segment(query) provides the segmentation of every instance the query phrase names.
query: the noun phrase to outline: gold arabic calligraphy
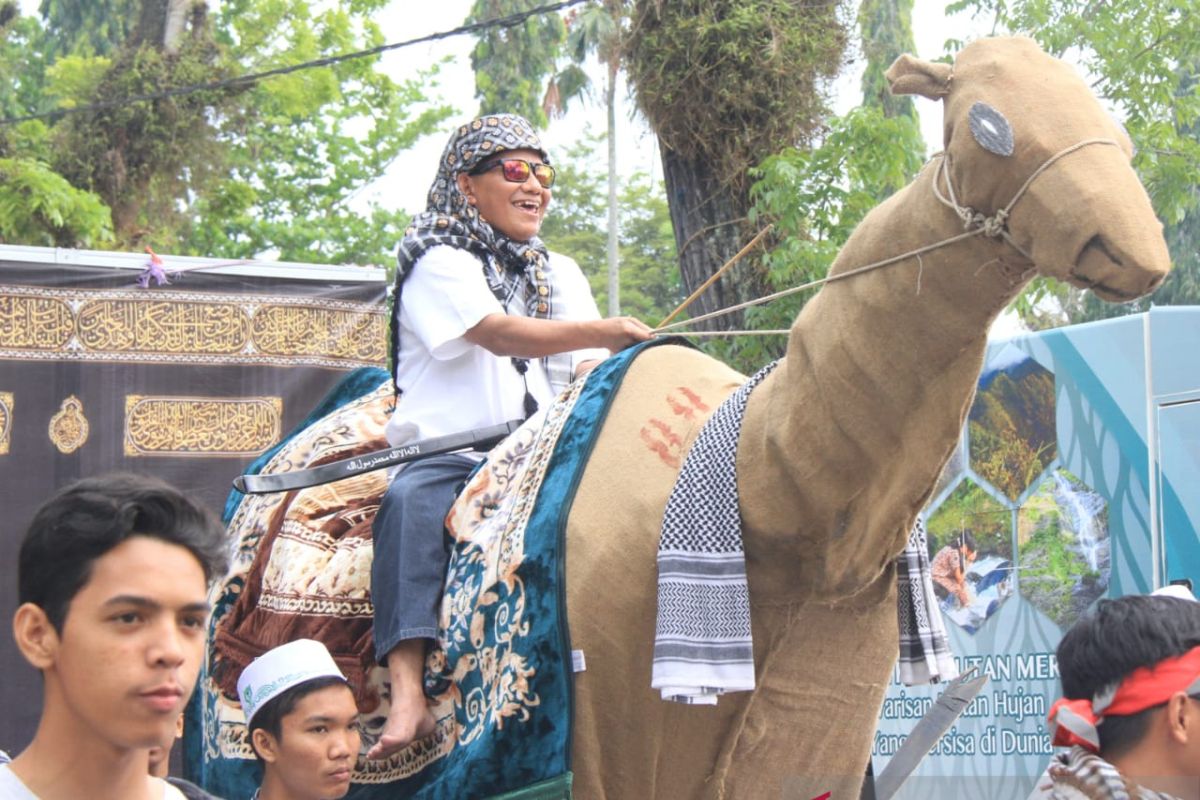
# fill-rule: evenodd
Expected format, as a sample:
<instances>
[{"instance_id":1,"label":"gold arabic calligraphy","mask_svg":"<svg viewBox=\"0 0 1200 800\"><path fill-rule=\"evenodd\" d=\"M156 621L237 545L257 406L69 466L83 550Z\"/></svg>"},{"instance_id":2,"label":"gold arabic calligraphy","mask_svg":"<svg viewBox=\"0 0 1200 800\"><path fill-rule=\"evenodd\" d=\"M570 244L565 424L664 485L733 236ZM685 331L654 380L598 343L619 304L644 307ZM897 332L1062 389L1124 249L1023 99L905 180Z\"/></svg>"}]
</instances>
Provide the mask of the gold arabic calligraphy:
<instances>
[{"instance_id":1,"label":"gold arabic calligraphy","mask_svg":"<svg viewBox=\"0 0 1200 800\"><path fill-rule=\"evenodd\" d=\"M239 398L211 398L126 395L124 451L127 456L195 455L200 456L228 455L233 456L258 455L279 440L281 429L282 398L277 397Z\"/></svg>"},{"instance_id":2,"label":"gold arabic calligraphy","mask_svg":"<svg viewBox=\"0 0 1200 800\"><path fill-rule=\"evenodd\" d=\"M325 366L382 365L386 359L387 319L384 307L375 303L298 298L113 290L63 290L0 285L0 357L46 359L69 357L94 360L129 360L231 363L309 364Z\"/></svg>"}]
</instances>

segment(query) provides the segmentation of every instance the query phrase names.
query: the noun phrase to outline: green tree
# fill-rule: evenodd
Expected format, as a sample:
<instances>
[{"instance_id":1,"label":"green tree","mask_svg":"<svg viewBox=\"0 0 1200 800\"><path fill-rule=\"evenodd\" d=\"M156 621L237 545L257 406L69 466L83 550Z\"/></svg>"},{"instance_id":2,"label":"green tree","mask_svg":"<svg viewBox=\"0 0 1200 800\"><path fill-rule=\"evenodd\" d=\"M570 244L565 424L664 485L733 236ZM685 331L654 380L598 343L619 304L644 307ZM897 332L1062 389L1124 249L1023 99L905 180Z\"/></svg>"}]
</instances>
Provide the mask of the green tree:
<instances>
[{"instance_id":1,"label":"green tree","mask_svg":"<svg viewBox=\"0 0 1200 800\"><path fill-rule=\"evenodd\" d=\"M818 136L826 110L821 87L840 70L847 34L839 15L839 3L798 3L787 0L637 0L632 16L627 68L640 107L658 136L683 281L689 291L700 285L736 253L755 231L746 224L749 207L750 169L765 155L789 146L806 144ZM761 292L765 282L760 269L740 267L733 278L724 278L698 298L695 311L708 312ZM705 326L711 329L738 325L738 317L723 317Z\"/></svg>"},{"instance_id":2,"label":"green tree","mask_svg":"<svg viewBox=\"0 0 1200 800\"><path fill-rule=\"evenodd\" d=\"M619 198L625 219L619 243L619 256L623 275L621 305L625 312L652 322L659 320L676 307L683 297L679 273L676 268L674 236L662 187L638 172L626 181ZM597 137L576 143L556 166L559 171L552 202L543 225L541 236L550 248L573 257L588 278L598 303L603 308L607 302L606 258L606 209L601 188L601 167L597 164L596 151L599 141Z\"/></svg>"},{"instance_id":3,"label":"green tree","mask_svg":"<svg viewBox=\"0 0 1200 800\"><path fill-rule=\"evenodd\" d=\"M18 242L37 246L86 247L102 245L112 237L109 210L96 195L76 189L41 160L17 157L0 159L0 242Z\"/></svg>"},{"instance_id":4,"label":"green tree","mask_svg":"<svg viewBox=\"0 0 1200 800\"><path fill-rule=\"evenodd\" d=\"M626 38L627 9L624 0L606 0L602 5L591 5L568 18L569 33L566 48L572 59L574 72L567 72L552 83L546 97L555 96L555 105L565 110L567 100L574 94L582 94L590 82L580 67L591 53L595 53L605 68L606 80L603 91L607 123L606 133L608 156L607 191L607 312L610 317L620 315L620 287L619 250L620 234L616 129L616 88L623 58ZM565 86L573 87L564 91Z\"/></svg>"},{"instance_id":5,"label":"green tree","mask_svg":"<svg viewBox=\"0 0 1200 800\"><path fill-rule=\"evenodd\" d=\"M476 98L480 100L480 114L505 112L518 114L528 119L535 128L544 128L548 118L542 104L548 80L555 72L555 66L566 37L566 30L562 19L555 14L540 14L529 17L519 24L511 27L492 27L481 32L471 56L471 63L476 77ZM473 23L527 11L543 4L540 0L476 0L466 23Z\"/></svg>"},{"instance_id":6,"label":"green tree","mask_svg":"<svg viewBox=\"0 0 1200 800\"><path fill-rule=\"evenodd\" d=\"M112 212L113 245L126 249L152 243L158 250L239 258L272 249L288 260L390 263L392 245L406 219L379 206L351 207L355 193L383 174L389 163L421 134L432 131L451 110L430 104L424 93L436 67L398 85L377 70L378 59L351 59L334 65L298 71L240 87L197 92L67 116L43 128L43 163L77 190L95 193ZM373 17L388 0L361 0L319 5L303 0L225 0L212 15L206 0L101 0L124 14L122 24L107 30L103 45L87 21L100 6L73 0L44 0L45 27L24 17L0 48L0 72L21 77L0 94L9 116L57 107L67 108L283 67L384 43ZM0 128L0 155L20 156L17 132ZM23 230L0 220L0 230Z\"/></svg>"},{"instance_id":7,"label":"green tree","mask_svg":"<svg viewBox=\"0 0 1200 800\"><path fill-rule=\"evenodd\" d=\"M101 246L112 239L110 211L97 195L73 186L51 167L54 151L48 127L39 121L28 121L0 129L0 241L62 247ZM47 75L43 30L34 18L20 16L16 2L0 2L0 114L13 117L38 106L44 94Z\"/></svg>"},{"instance_id":8,"label":"green tree","mask_svg":"<svg viewBox=\"0 0 1200 800\"><path fill-rule=\"evenodd\" d=\"M222 126L220 136L227 148L226 173L196 205L194 226L184 245L188 251L241 258L272 248L285 260L391 264L395 245L409 217L403 210L388 210L373 202L363 213L350 206L354 194L384 174L388 165L422 135L436 131L453 109L428 103L424 92L437 73L437 64L399 84L377 71L376 59L352 59L324 69L300 71L256 84ZM380 45L385 40L372 18L389 0L357 0L314 13L306 0L224 0L217 21L217 38L235 63L262 70Z\"/></svg>"},{"instance_id":9,"label":"green tree","mask_svg":"<svg viewBox=\"0 0 1200 800\"><path fill-rule=\"evenodd\" d=\"M42 103L47 60L43 29L35 18L20 16L18 7L14 3L0 4L0 113L5 117L19 116L34 111L44 110Z\"/></svg>"},{"instance_id":10,"label":"green tree","mask_svg":"<svg viewBox=\"0 0 1200 800\"><path fill-rule=\"evenodd\" d=\"M128 248L151 242L165 251L178 249L176 232L186 225L187 216L183 201L190 195L203 193L209 178L221 164L217 119L229 110L237 99L234 92L213 91L189 94L149 102L121 103L95 111L69 115L53 126L54 168L74 186L97 193L112 211L113 228L119 245ZM208 81L226 75L209 28L203 21L186 36L172 43L177 52L168 53L162 39L132 42L114 52L114 57L69 55L60 58L48 68L47 92L58 98L60 106L71 107L98 101L119 101L123 98Z\"/></svg>"},{"instance_id":11,"label":"green tree","mask_svg":"<svg viewBox=\"0 0 1200 800\"><path fill-rule=\"evenodd\" d=\"M748 214L755 225L773 222L775 244L763 257L768 291L775 292L823 278L837 253L864 216L887 195L906 185L921 165L924 146L916 121L905 115L889 117L878 106L863 106L832 120L820 144L812 149L786 148L751 171L753 206ZM713 351L746 372L782 354L786 341L781 337L755 337L713 345ZM748 311L745 325L750 329L779 330L788 328L809 295L796 294Z\"/></svg>"},{"instance_id":12,"label":"green tree","mask_svg":"<svg viewBox=\"0 0 1200 800\"><path fill-rule=\"evenodd\" d=\"M1191 4L1160 0L1095 3L1084 0L963 0L948 6L948 11L968 11L994 17L996 31L1030 35L1053 55L1069 54L1094 81L1093 86L1121 118L1136 148L1134 163L1164 224L1175 267L1161 289L1150 297L1119 306L1100 303L1088 294L1054 282L1039 283L1037 289L1058 299L1062 312L1044 317L1027 295L1018 307L1029 324L1042 327L1143 311L1152 303L1200 303L1200 258L1195 245L1200 238L1200 123L1200 16Z\"/></svg>"},{"instance_id":13,"label":"green tree","mask_svg":"<svg viewBox=\"0 0 1200 800\"><path fill-rule=\"evenodd\" d=\"M772 293L820 279L863 216L880 201L904 185L920 167L925 148L912 102L907 98L893 98L887 88L885 70L901 53L914 51L911 28L912 0L864 0L859 9L858 20L866 63L862 80L863 106L831 121L816 147L788 147L753 170L751 220L774 223L774 246L763 256L766 288ZM782 353L787 342L783 335L709 344L708 349L747 372ZM746 328L764 330L786 330L811 292L779 300L771 308L755 308L746 314Z\"/></svg>"},{"instance_id":14,"label":"green tree","mask_svg":"<svg viewBox=\"0 0 1200 800\"><path fill-rule=\"evenodd\" d=\"M637 173L625 183L618 200L625 216L621 229L619 259L624 278L621 283L621 310L654 325L676 308L685 297L680 274L677 268L675 239L669 209L661 184L653 181L645 173Z\"/></svg>"},{"instance_id":15,"label":"green tree","mask_svg":"<svg viewBox=\"0 0 1200 800\"><path fill-rule=\"evenodd\" d=\"M141 11L140 0L40 0L39 13L47 24L47 45L51 56L67 54L104 55L114 52L126 41L136 25Z\"/></svg>"},{"instance_id":16,"label":"green tree","mask_svg":"<svg viewBox=\"0 0 1200 800\"><path fill-rule=\"evenodd\" d=\"M903 115L916 119L917 113L912 98L906 95L893 96L884 75L893 61L902 54L916 52L912 29L913 0L863 0L859 8L858 19L863 51L866 61L862 81L863 105L880 107L887 117Z\"/></svg>"}]
</instances>

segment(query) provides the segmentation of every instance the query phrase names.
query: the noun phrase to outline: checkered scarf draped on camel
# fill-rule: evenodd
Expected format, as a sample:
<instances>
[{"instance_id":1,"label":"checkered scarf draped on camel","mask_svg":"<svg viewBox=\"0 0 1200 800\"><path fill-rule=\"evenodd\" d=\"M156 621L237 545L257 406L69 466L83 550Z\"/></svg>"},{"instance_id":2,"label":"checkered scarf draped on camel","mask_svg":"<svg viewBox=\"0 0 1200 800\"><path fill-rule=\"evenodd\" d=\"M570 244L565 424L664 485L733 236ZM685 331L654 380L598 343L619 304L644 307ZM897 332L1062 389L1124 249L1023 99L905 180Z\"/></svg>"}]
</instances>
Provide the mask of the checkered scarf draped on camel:
<instances>
[{"instance_id":1,"label":"checkered scarf draped on camel","mask_svg":"<svg viewBox=\"0 0 1200 800\"><path fill-rule=\"evenodd\" d=\"M775 361L758 372L722 403L703 427L684 462L665 509L658 554L658 605L651 687L660 690L663 699L690 704L712 704L725 692L754 690L755 683L750 605L743 548L736 469L736 450L749 393L777 366ZM919 519L897 564L901 680L910 685L951 679L957 674L943 625L934 594L923 525Z\"/></svg>"}]
</instances>

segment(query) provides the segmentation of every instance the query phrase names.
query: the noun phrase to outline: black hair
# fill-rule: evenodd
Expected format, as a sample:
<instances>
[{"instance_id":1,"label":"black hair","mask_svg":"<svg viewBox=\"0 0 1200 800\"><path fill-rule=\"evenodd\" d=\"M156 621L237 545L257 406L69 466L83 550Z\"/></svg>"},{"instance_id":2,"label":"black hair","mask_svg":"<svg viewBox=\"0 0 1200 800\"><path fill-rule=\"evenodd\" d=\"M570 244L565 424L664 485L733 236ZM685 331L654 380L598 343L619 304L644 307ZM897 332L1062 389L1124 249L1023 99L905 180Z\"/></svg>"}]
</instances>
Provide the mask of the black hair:
<instances>
[{"instance_id":1,"label":"black hair","mask_svg":"<svg viewBox=\"0 0 1200 800\"><path fill-rule=\"evenodd\" d=\"M1151 667L1165 659L1181 655L1200 645L1200 603L1175 597L1135 595L1111 600L1101 600L1094 611L1081 619L1064 635L1056 651L1064 696L1073 699L1090 699L1099 693L1113 688L1139 667ZM1104 717L1098 727L1101 755L1108 759L1126 752L1145 735L1150 716L1157 706L1132 715Z\"/></svg>"},{"instance_id":2,"label":"black hair","mask_svg":"<svg viewBox=\"0 0 1200 800\"><path fill-rule=\"evenodd\" d=\"M964 531L958 536L957 546L961 548L965 546L970 552L978 552L976 541L972 534L968 531Z\"/></svg>"},{"instance_id":3,"label":"black hair","mask_svg":"<svg viewBox=\"0 0 1200 800\"><path fill-rule=\"evenodd\" d=\"M342 678L331 675L318 677L296 684L267 701L255 714L247 730L247 736L251 747L260 763L262 759L253 742L253 732L258 729L264 729L278 741L282 735L282 719L291 713L302 699L312 693L334 685L341 685L349 688L349 683Z\"/></svg>"},{"instance_id":4,"label":"black hair","mask_svg":"<svg viewBox=\"0 0 1200 800\"><path fill-rule=\"evenodd\" d=\"M133 536L146 536L184 547L199 561L208 583L224 575L228 562L225 530L214 514L185 496L180 490L157 478L129 473L113 473L102 476L82 479L58 491L36 511L20 547L18 566L18 604L31 603L40 607L56 630L61 633L70 603L89 580L95 561Z\"/></svg>"}]
</instances>

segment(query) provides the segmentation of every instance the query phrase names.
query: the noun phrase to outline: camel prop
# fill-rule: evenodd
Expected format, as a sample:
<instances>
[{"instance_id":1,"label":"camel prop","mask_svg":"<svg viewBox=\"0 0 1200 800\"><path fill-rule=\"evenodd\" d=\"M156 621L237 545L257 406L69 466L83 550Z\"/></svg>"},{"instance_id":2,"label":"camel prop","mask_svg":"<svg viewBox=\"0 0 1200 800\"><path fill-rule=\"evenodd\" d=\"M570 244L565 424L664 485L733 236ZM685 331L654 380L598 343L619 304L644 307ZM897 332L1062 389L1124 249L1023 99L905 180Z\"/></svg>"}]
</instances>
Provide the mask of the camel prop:
<instances>
[{"instance_id":1,"label":"camel prop","mask_svg":"<svg viewBox=\"0 0 1200 800\"><path fill-rule=\"evenodd\" d=\"M566 518L565 568L570 648L583 653L587 668L574 676L570 751L577 798L715 798L857 796L883 695L897 656L894 560L956 444L982 364L989 325L1035 273L1053 277L1117 303L1141 296L1160 284L1170 264L1159 222L1130 164L1131 144L1072 68L1040 51L1030 39L983 39L963 49L952 66L901 57L887 73L893 90L943 101L945 149L906 187L868 214L830 268L831 277L884 261L889 265L829 284L804 308L791 330L786 357L749 397L737 451L737 473L752 615L756 688L705 707L665 703L649 685L655 621L656 550L662 513L681 464L704 421L745 378L693 349L670 345L650 348L633 360L607 411ZM369 519L386 480L377 472L289 495L246 498L231 523L239 557L229 581L215 590L214 628L219 637L257 563L263 587L300 579L254 556L290 526L336 532L340 544L330 561L303 580L325 594L320 606L342 615L317 632L341 648L369 646ZM267 469L285 471L377 447L388 409L387 378L377 373L373 391L355 393L271 456ZM211 677L220 660L210 657L198 721L202 744L192 752L210 761L236 752L240 710ZM361 668L366 750L387 710L383 670ZM454 742L411 746L401 757L411 769L437 761ZM385 768L360 761L356 782L375 783ZM488 787L462 787L460 797L488 795Z\"/></svg>"}]
</instances>

